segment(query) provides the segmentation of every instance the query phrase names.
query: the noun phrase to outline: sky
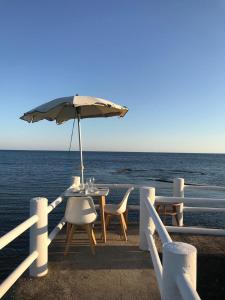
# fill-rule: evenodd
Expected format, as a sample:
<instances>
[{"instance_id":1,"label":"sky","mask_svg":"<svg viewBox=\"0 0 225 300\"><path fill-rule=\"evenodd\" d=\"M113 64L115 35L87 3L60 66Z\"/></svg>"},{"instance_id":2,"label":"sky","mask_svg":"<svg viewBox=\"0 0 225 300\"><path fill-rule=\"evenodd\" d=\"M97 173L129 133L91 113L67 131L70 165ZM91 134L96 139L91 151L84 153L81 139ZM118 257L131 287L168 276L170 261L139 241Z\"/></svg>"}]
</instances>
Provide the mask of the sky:
<instances>
[{"instance_id":1,"label":"sky","mask_svg":"<svg viewBox=\"0 0 225 300\"><path fill-rule=\"evenodd\" d=\"M82 121L82 127L84 150L115 151L175 152L225 153L225 0L125 0L121 1L97 0L38 0L0 0L0 103L1 107L0 130L0 149L68 150L72 124L71 120L59 126L52 122L44 121L33 124L29 124L19 119L23 113L43 103L56 98L78 94L104 98L128 107L129 111L125 118L87 119ZM72 149L77 151L78 145L77 132L75 132Z\"/></svg>"}]
</instances>

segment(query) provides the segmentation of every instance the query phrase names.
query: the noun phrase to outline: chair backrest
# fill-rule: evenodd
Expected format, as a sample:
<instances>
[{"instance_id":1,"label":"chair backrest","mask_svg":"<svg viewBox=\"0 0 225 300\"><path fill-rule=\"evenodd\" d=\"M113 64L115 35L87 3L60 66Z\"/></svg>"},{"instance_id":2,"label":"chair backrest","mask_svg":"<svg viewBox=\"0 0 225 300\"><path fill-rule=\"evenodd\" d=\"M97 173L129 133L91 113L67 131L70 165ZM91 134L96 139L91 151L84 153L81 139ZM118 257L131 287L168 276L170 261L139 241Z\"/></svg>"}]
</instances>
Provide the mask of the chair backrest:
<instances>
[{"instance_id":1,"label":"chair backrest","mask_svg":"<svg viewBox=\"0 0 225 300\"><path fill-rule=\"evenodd\" d=\"M70 197L68 198L65 212L65 218L66 222L79 225L89 224L95 221L97 217L97 213L95 209L94 203L92 198L87 196L85 197Z\"/></svg>"},{"instance_id":2,"label":"chair backrest","mask_svg":"<svg viewBox=\"0 0 225 300\"><path fill-rule=\"evenodd\" d=\"M118 207L118 212L120 213L124 213L126 210L128 199L130 194L133 189L134 191L134 187L132 187L128 189L125 194L123 198Z\"/></svg>"}]
</instances>

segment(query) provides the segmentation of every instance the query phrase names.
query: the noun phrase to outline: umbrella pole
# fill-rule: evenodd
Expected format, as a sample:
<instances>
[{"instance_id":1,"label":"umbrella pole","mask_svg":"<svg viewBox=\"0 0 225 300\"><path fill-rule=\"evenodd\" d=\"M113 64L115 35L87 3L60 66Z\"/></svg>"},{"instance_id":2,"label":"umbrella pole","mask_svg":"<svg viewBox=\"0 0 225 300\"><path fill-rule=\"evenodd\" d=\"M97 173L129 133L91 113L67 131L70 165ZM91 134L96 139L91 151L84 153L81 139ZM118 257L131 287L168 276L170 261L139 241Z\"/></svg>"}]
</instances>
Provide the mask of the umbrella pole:
<instances>
[{"instance_id":1,"label":"umbrella pole","mask_svg":"<svg viewBox=\"0 0 225 300\"><path fill-rule=\"evenodd\" d=\"M79 143L80 156L80 160L81 176L81 181L83 188L84 186L84 172L83 157L82 141L81 132L80 120L80 116L78 113L78 127Z\"/></svg>"}]
</instances>

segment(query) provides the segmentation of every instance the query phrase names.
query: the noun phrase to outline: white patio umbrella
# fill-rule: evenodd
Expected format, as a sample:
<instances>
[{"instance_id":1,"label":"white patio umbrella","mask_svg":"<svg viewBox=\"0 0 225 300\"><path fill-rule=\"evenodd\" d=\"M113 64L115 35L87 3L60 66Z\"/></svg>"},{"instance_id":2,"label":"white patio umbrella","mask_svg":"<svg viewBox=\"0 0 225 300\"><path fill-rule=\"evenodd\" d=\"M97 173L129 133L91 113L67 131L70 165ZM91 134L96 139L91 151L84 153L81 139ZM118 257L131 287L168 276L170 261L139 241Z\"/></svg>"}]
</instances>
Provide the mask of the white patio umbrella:
<instances>
[{"instance_id":1,"label":"white patio umbrella","mask_svg":"<svg viewBox=\"0 0 225 300\"><path fill-rule=\"evenodd\" d=\"M84 118L109 117L118 116L123 118L128 111L128 108L124 106L121 106L110 101L99 98L87 96L73 96L58 98L39 106L25 113L21 118L21 119L31 123L37 122L45 119L49 121L53 121L55 120L57 124L61 124L71 119L78 119L79 146L80 153L81 179L83 185L84 183L84 177L83 173L84 167L83 163L82 146L81 131L80 120Z\"/></svg>"}]
</instances>

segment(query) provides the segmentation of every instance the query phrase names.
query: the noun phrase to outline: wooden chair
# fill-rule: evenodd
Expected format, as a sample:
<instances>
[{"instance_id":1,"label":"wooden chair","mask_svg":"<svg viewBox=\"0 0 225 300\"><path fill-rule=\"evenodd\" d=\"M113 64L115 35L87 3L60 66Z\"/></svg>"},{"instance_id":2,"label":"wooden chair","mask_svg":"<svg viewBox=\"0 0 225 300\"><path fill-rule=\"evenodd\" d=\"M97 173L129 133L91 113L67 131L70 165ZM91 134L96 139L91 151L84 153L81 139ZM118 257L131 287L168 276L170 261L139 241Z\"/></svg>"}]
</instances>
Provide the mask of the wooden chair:
<instances>
[{"instance_id":1,"label":"wooden chair","mask_svg":"<svg viewBox=\"0 0 225 300\"><path fill-rule=\"evenodd\" d=\"M105 216L106 224L106 231L110 223L110 218L114 217L112 216L116 216L119 218L121 227L121 235L126 242L127 240L127 233L126 235L127 229L127 222L126 224L127 218L127 204L129 196L131 192L134 188L132 187L128 189L122 200L119 204L106 204L104 207Z\"/></svg>"},{"instance_id":2,"label":"wooden chair","mask_svg":"<svg viewBox=\"0 0 225 300\"><path fill-rule=\"evenodd\" d=\"M170 216L173 217L174 215L177 225L178 226L179 226L178 213L178 208L183 204L179 203L159 203L155 205L157 213L162 216L163 216L163 223L166 224L166 216Z\"/></svg>"},{"instance_id":3,"label":"wooden chair","mask_svg":"<svg viewBox=\"0 0 225 300\"><path fill-rule=\"evenodd\" d=\"M74 231L76 227L81 226L85 228L87 232L89 239L90 243L91 251L94 256L95 252L95 249L96 241L93 229L93 224L97 217L97 213L94 206L93 199L90 197L69 197L67 203L65 213L65 220L67 224L66 245L64 255L67 255L73 236Z\"/></svg>"}]
</instances>

